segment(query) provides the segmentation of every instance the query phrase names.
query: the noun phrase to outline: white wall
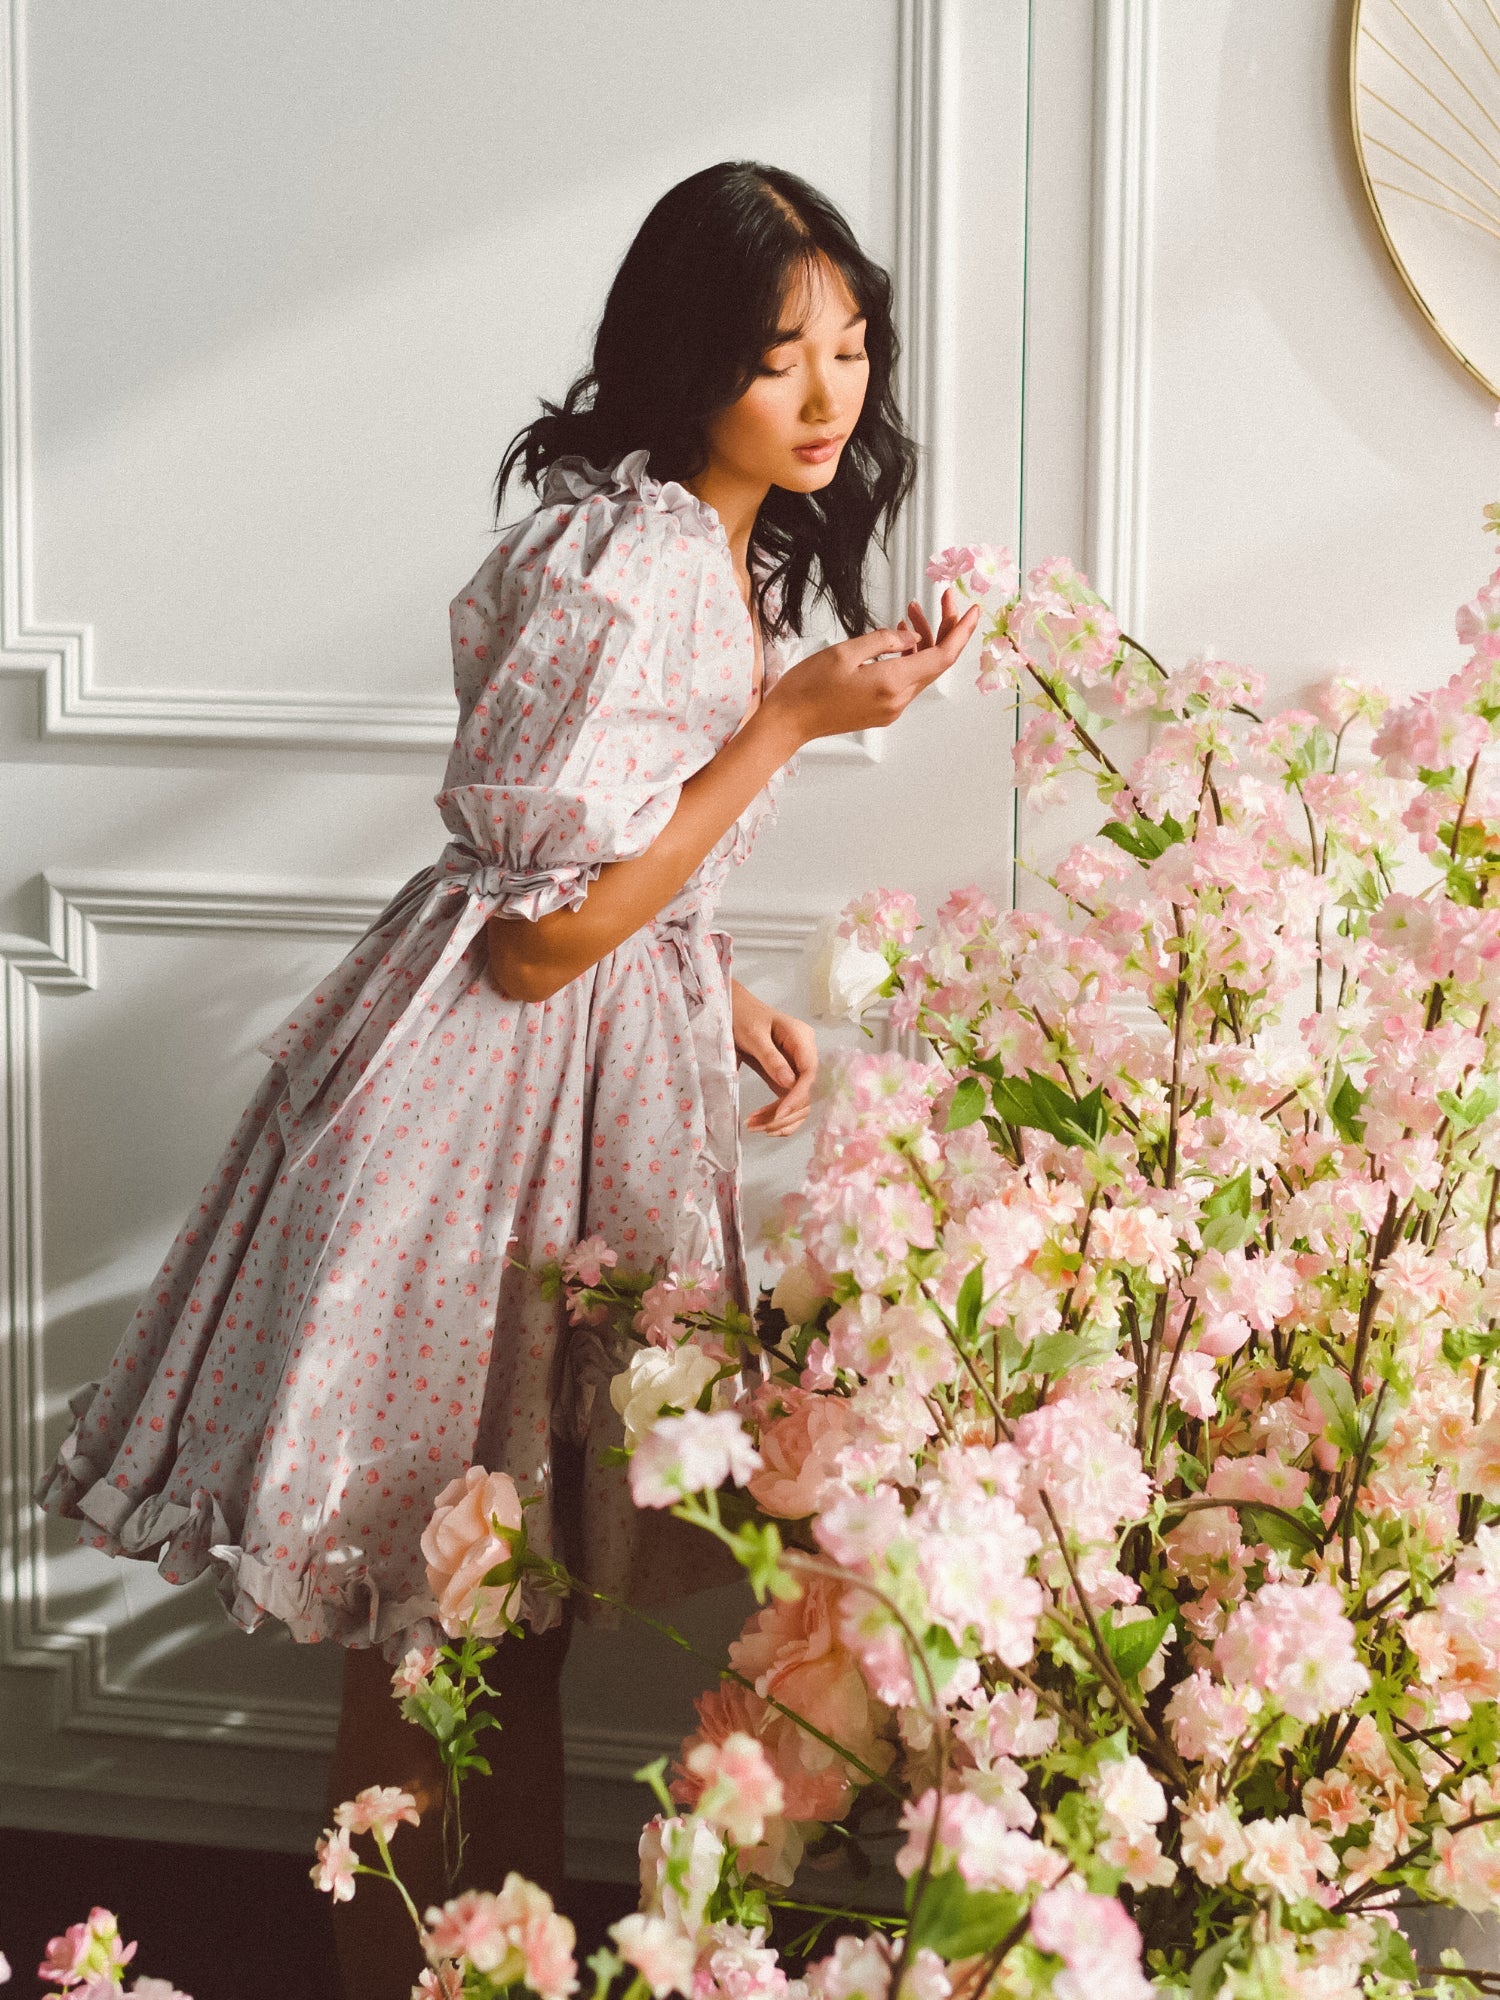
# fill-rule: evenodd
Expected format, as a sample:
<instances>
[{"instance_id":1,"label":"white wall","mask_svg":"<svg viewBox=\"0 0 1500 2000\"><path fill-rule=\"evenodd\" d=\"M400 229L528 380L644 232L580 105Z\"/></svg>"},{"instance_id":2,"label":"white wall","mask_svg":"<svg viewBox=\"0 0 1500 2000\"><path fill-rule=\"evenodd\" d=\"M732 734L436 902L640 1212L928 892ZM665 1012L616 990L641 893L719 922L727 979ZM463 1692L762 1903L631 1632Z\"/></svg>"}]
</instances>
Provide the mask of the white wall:
<instances>
[{"instance_id":1,"label":"white wall","mask_svg":"<svg viewBox=\"0 0 1500 2000\"><path fill-rule=\"evenodd\" d=\"M649 201L682 173L734 153L777 159L827 187L898 274L913 359L909 398L932 459L895 581L908 587L929 544L956 535L1075 555L1153 648L1177 656L1206 645L1266 668L1282 696L1337 666L1367 666L1405 687L1452 669L1451 611L1485 570L1479 507L1500 494L1500 445L1485 398L1432 338L1391 270L1362 200L1345 123L1345 0L542 0L236 0L7 0L0 164L0 901L11 1094L0 1154L5 1373L0 1378L0 1821L300 1845L315 1825L337 1660L224 1629L214 1604L41 1532L25 1492L62 1428L65 1393L102 1364L259 1071L256 1037L338 952L383 888L433 856L448 714L445 604L489 547L487 485L505 437L576 370L610 271ZM731 897L749 976L790 997L803 985L807 924L877 880L935 895L958 880L1009 886L1011 810L1004 718L966 689L928 697L891 740L810 762ZM627 1774L681 1727L691 1681L646 1640L593 1637L569 1668L573 1865L624 1873L640 1808ZM801 1154L763 1143L747 1162L757 1201L791 1181ZM711 1642L733 1613L705 1600L685 1613ZM1022 851L1045 855L1056 830L1025 825Z\"/></svg>"},{"instance_id":2,"label":"white wall","mask_svg":"<svg viewBox=\"0 0 1500 2000\"><path fill-rule=\"evenodd\" d=\"M27 1495L64 1429L66 1394L102 1367L263 1067L255 1042L445 836L432 806L453 724L445 606L491 545L488 483L510 432L577 373L611 273L646 208L682 175L722 157L759 156L800 170L830 191L897 275L909 348L906 393L933 456L895 562L903 593L953 507L1013 519L1018 491L1026 25L1018 0L967 9L926 0L562 0L236 0L4 0L0 15L0 708L0 924L9 1097L0 1154L5 1363L0 1389L0 1822L301 1845L316 1831L339 1658L228 1628L207 1590L171 1591L146 1566L107 1562L34 1513ZM744 975L790 1001L803 994L810 929L870 877L911 872L911 838L889 803L931 792L950 763L964 704L934 699L897 742L845 743L809 760L796 797L729 906ZM654 1639L586 1634L569 1672L572 1866L628 1874L642 1798L628 1774L682 1733L697 1675ZM948 402L959 332L993 377L978 418L955 428ZM746 1166L756 1202L791 1184L801 1154L752 1139ZM964 854L958 794L924 826L931 883ZM988 872L1005 879L1009 809L1002 788L989 804ZM721 1600L683 1614L716 1647L739 1614ZM983 117L950 108L979 87Z\"/></svg>"}]
</instances>

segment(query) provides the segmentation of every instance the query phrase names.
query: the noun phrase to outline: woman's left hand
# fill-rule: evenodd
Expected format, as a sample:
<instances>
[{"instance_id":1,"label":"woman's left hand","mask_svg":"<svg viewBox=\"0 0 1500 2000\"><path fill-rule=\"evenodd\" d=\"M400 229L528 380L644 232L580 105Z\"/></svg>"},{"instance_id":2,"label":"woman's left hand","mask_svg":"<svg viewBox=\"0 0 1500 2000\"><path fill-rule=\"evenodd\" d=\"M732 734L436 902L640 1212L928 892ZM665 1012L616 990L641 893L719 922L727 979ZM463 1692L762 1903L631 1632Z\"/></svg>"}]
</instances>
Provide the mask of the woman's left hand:
<instances>
[{"instance_id":1,"label":"woman's left hand","mask_svg":"<svg viewBox=\"0 0 1500 2000\"><path fill-rule=\"evenodd\" d=\"M731 981L733 1040L741 1062L755 1071L776 1094L775 1101L752 1112L745 1121L746 1129L787 1137L801 1127L807 1115L818 1066L818 1053L815 1033L807 1023L770 1007L738 982Z\"/></svg>"}]
</instances>

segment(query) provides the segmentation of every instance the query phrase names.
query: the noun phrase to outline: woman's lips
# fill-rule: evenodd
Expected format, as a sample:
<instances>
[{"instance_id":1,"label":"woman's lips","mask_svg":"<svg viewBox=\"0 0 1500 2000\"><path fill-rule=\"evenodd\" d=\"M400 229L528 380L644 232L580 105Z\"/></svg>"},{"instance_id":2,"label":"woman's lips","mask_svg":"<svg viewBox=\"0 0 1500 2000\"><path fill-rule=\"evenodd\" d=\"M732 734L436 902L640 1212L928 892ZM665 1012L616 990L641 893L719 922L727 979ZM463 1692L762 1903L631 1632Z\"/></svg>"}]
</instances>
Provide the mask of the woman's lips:
<instances>
[{"instance_id":1,"label":"woman's lips","mask_svg":"<svg viewBox=\"0 0 1500 2000\"><path fill-rule=\"evenodd\" d=\"M843 440L838 436L807 445L794 448L795 455L807 463L814 464L826 462L837 454Z\"/></svg>"}]
</instances>

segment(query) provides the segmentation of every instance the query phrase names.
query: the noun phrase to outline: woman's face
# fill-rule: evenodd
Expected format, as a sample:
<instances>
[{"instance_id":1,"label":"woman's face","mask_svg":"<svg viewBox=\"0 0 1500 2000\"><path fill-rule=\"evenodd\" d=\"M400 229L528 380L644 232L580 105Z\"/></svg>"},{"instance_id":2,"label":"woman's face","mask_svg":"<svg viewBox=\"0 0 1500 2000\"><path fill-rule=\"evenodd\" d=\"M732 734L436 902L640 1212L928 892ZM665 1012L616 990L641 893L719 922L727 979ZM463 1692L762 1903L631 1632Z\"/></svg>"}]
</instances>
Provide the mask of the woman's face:
<instances>
[{"instance_id":1,"label":"woman's face","mask_svg":"<svg viewBox=\"0 0 1500 2000\"><path fill-rule=\"evenodd\" d=\"M827 485L835 476L841 452L860 415L868 385L869 364L864 345L865 320L839 271L822 258L789 291L778 330L788 336L765 350L760 370L736 401L709 422L707 438L712 469L752 484L809 493Z\"/></svg>"}]
</instances>

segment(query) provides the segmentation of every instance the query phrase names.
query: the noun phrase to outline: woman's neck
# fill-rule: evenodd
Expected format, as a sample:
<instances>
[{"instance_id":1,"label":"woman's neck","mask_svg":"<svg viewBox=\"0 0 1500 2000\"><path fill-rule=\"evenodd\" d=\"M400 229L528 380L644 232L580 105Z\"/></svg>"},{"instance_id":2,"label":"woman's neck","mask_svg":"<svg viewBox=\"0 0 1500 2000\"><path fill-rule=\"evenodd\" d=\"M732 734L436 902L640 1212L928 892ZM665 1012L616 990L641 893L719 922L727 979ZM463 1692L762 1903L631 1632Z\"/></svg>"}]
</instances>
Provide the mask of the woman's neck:
<instances>
[{"instance_id":1,"label":"woman's neck","mask_svg":"<svg viewBox=\"0 0 1500 2000\"><path fill-rule=\"evenodd\" d=\"M712 465L684 484L692 493L715 510L723 526L737 571L743 576L747 575L750 538L758 512L769 490L769 485L749 481L729 470Z\"/></svg>"}]
</instances>

